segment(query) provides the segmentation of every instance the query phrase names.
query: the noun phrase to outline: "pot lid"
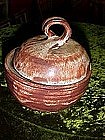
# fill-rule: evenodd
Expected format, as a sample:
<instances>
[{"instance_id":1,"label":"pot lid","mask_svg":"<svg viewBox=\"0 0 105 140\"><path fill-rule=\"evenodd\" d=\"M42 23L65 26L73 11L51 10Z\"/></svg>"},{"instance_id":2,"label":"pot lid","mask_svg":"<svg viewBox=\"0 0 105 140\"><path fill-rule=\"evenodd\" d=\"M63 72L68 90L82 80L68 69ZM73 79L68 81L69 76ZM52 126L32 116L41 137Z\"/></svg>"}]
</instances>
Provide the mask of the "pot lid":
<instances>
[{"instance_id":1,"label":"pot lid","mask_svg":"<svg viewBox=\"0 0 105 140\"><path fill-rule=\"evenodd\" d=\"M60 17L52 17L43 22L42 27L43 32L44 30L45 35L40 35L29 39L20 46L16 51L13 61L13 65L16 71L23 77L32 81L32 82L49 85L66 85L75 83L80 81L84 78L86 77L90 62L89 58L84 48L77 42L70 38L72 32L70 27L66 20ZM64 26L64 32L60 37L55 34L50 28L50 27L55 24L59 24L63 26Z\"/></svg>"}]
</instances>

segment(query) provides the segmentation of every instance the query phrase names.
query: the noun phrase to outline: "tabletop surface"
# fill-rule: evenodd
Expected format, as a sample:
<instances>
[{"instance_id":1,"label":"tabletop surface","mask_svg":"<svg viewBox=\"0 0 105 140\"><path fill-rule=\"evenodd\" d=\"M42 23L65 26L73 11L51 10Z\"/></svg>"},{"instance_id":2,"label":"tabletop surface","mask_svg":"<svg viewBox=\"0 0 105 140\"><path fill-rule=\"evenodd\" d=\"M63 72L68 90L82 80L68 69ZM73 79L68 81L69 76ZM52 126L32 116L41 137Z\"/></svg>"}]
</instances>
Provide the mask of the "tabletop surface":
<instances>
[{"instance_id":1,"label":"tabletop surface","mask_svg":"<svg viewBox=\"0 0 105 140\"><path fill-rule=\"evenodd\" d=\"M11 127L13 127L14 136L15 138L17 134L14 132L21 132L18 134L23 135L31 138L35 138L35 133L39 134L38 133L38 130L36 133L36 129L40 130L40 138L42 135L41 130L43 130L43 137L50 138L51 138L50 133L50 132L53 133L53 138L56 138L58 133L60 133L59 138L63 137L68 138L72 136L103 139L105 138L105 27L97 25L82 23L72 23L71 26L73 33L72 38L84 46L90 56L92 69L92 75L87 89L85 93L82 97L77 103L70 107L64 110L60 111L56 113L51 113L35 111L21 105L17 101L8 90L4 76L5 76L3 68L3 64L5 56L6 55L8 51L6 49L10 50L9 46L13 46L14 44L18 45L27 38L33 36L30 32L28 37L24 38L23 34L25 34L26 30L20 32L21 36L16 36L21 27L20 25L16 25L1 29L0 30L0 81L2 89L1 88L0 99L0 110L5 113L3 114L8 114L9 117L6 118L7 121L11 123ZM24 39L20 41L19 40L22 36Z\"/></svg>"}]
</instances>

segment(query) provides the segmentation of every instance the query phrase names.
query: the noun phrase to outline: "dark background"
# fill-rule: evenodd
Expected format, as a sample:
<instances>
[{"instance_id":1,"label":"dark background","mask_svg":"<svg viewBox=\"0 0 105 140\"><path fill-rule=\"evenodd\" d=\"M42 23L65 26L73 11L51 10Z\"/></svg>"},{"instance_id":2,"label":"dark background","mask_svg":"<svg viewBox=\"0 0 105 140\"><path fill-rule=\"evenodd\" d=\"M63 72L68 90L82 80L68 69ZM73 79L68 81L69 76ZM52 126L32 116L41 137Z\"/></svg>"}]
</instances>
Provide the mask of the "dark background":
<instances>
[{"instance_id":1,"label":"dark background","mask_svg":"<svg viewBox=\"0 0 105 140\"><path fill-rule=\"evenodd\" d=\"M54 16L61 16L71 21L75 21L92 23L101 25L105 25L105 0L0 0L0 23L4 23L4 21L9 21L11 25L12 24L27 22L42 23L43 20L49 17Z\"/></svg>"},{"instance_id":2,"label":"dark background","mask_svg":"<svg viewBox=\"0 0 105 140\"><path fill-rule=\"evenodd\" d=\"M7 33L6 39L5 37L3 41L3 45L4 43L3 50L3 58L5 58L7 49L7 47L9 52L12 48L12 46L15 47L17 47L14 45L20 45L25 39L30 37L30 36L36 32L39 34L38 31L41 29L37 28L34 28L35 23L36 24L40 27L44 19L45 19L52 16L60 16L65 18L71 22L73 21L91 23L95 24L104 25L105 27L105 0L0 0L0 27L2 27L20 23L32 23L33 26L30 26L26 25L25 27L24 25L20 28L16 35L15 34L16 37L9 38ZM8 123L8 119L7 121L6 117L8 118L6 113L3 113L0 109L0 136L8 140L8 139L12 137L11 129L13 129ZM17 38L18 40L18 44L16 44ZM24 29L23 31L23 27L24 26ZM83 35L82 32L81 35ZM20 34L21 32L21 36ZM25 33L25 37L24 35Z\"/></svg>"}]
</instances>

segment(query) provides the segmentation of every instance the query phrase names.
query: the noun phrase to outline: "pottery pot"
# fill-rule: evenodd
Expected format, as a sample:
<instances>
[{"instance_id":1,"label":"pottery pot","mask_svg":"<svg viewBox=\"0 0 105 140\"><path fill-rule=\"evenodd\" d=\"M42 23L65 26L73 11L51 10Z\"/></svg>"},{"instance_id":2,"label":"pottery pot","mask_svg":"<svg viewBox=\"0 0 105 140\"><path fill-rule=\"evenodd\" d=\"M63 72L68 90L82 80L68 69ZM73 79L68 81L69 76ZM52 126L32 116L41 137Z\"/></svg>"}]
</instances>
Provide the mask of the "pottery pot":
<instances>
[{"instance_id":1,"label":"pottery pot","mask_svg":"<svg viewBox=\"0 0 105 140\"><path fill-rule=\"evenodd\" d=\"M85 92L88 85L89 81L91 75L90 62L89 58L84 48L77 42L70 38L72 32L70 27L66 20L60 17L52 17L43 22L42 27L43 32L44 31L45 35L40 35L29 39L20 46L11 51L6 57L5 62L5 73L8 86L11 92L18 100L22 105L30 108L36 110L42 111L55 112L60 110L66 108L76 102L83 94ZM59 24L63 26L64 30L63 34L59 37L49 28L55 24Z\"/></svg>"}]
</instances>

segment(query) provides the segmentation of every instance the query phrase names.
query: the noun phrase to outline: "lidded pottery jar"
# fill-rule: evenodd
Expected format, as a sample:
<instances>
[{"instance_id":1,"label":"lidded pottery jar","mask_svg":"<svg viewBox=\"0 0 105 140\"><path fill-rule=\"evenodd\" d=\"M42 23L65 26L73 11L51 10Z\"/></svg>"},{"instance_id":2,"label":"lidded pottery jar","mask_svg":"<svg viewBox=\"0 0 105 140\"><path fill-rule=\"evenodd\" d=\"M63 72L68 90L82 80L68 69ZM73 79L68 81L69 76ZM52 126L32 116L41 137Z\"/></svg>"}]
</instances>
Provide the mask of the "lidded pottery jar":
<instances>
[{"instance_id":1,"label":"lidded pottery jar","mask_svg":"<svg viewBox=\"0 0 105 140\"><path fill-rule=\"evenodd\" d=\"M55 112L65 108L76 102L82 95L85 91L87 87L91 75L90 62L89 58L84 48L77 42L70 38L72 32L70 27L66 20L60 17L53 17L49 18L43 23L42 28L45 34L46 35L40 35L29 39L25 42L19 47L11 51L7 56L5 60L5 70L7 83L10 90L20 102L25 106L35 110ZM55 24L58 24L64 26L64 33L59 37L52 31L50 27Z\"/></svg>"}]
</instances>

